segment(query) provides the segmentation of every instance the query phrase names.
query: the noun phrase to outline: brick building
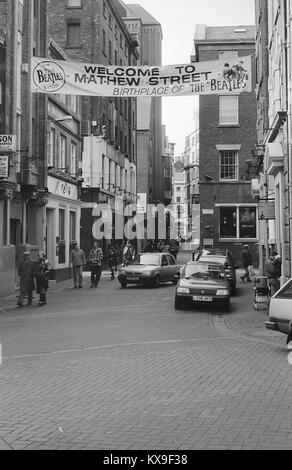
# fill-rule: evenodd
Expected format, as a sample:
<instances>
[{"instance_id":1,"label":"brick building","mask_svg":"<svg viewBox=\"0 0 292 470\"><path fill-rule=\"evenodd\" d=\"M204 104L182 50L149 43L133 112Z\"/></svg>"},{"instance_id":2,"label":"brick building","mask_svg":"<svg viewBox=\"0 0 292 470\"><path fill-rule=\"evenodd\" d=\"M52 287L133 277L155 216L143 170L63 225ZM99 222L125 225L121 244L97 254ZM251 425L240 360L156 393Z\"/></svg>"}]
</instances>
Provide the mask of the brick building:
<instances>
[{"instance_id":1,"label":"brick building","mask_svg":"<svg viewBox=\"0 0 292 470\"><path fill-rule=\"evenodd\" d=\"M162 120L162 97L146 98L137 99L137 191L147 193L147 202L151 204L160 203L167 203L167 198L165 202L164 186L160 183L164 178L164 161L163 156L164 150ZM162 33L161 24L139 4L126 4L126 16L124 20L133 38L137 41L139 54L139 65L154 65L158 66L162 65Z\"/></svg>"},{"instance_id":2,"label":"brick building","mask_svg":"<svg viewBox=\"0 0 292 470\"><path fill-rule=\"evenodd\" d=\"M256 49L257 73L256 81L257 103L257 146L254 153L254 166L258 169L255 182L257 193L255 193L259 198L259 210L261 219L259 238L261 271L264 272L265 261L272 251L277 251L282 259L282 283L291 277L292 269L291 265L292 253L292 189L291 134L292 125L291 112L292 101L291 90L292 65L291 54L291 3L283 0L257 0L255 4L256 8Z\"/></svg>"},{"instance_id":3,"label":"brick building","mask_svg":"<svg viewBox=\"0 0 292 470\"><path fill-rule=\"evenodd\" d=\"M83 164L82 175L83 181L82 198L85 206L82 210L81 223L81 246L88 255L94 239L93 229L95 220L94 203L108 203L114 210L114 200L118 196L124 205L135 201L136 189L136 102L135 98L109 97L85 97L81 97L81 132L84 138L82 160ZM49 10L49 33L65 52L72 61L121 66L136 65L138 60L137 43L129 32L123 20L127 13L121 2L112 0L51 0ZM107 242L103 239L103 247L106 253Z\"/></svg>"},{"instance_id":4,"label":"brick building","mask_svg":"<svg viewBox=\"0 0 292 470\"><path fill-rule=\"evenodd\" d=\"M251 151L256 142L256 101L254 92L241 94L237 96L219 95L215 96L203 95L199 98L199 144L200 151L199 172L199 200L201 208L201 246L213 246L231 249L237 264L241 263L241 253L244 243L248 243L251 248L255 266L258 262L258 235L257 204L251 196L251 177L248 171L248 163L250 159ZM255 30L253 26L208 27L204 25L197 25L194 40L194 48L191 58L192 62L216 60L220 59L226 62L231 62L242 56L252 56L252 66L254 72L255 68L254 56L255 50ZM252 90L255 88L255 72L253 78Z\"/></svg>"}]
</instances>

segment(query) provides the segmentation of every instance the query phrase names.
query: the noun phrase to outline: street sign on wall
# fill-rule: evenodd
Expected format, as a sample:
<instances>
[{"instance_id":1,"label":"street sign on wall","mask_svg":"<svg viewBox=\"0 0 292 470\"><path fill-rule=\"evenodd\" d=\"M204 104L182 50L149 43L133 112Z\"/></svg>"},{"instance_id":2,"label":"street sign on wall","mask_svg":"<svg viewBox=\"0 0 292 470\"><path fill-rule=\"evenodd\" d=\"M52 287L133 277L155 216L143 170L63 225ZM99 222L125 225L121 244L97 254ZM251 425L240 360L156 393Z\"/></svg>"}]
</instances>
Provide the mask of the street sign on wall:
<instances>
[{"instance_id":1,"label":"street sign on wall","mask_svg":"<svg viewBox=\"0 0 292 470\"><path fill-rule=\"evenodd\" d=\"M258 219L261 220L270 220L275 219L275 201L273 200L262 200L264 201L259 201L258 206Z\"/></svg>"},{"instance_id":2,"label":"street sign on wall","mask_svg":"<svg viewBox=\"0 0 292 470\"><path fill-rule=\"evenodd\" d=\"M7 178L9 175L9 157L7 156L0 156L0 178Z\"/></svg>"},{"instance_id":3,"label":"street sign on wall","mask_svg":"<svg viewBox=\"0 0 292 470\"><path fill-rule=\"evenodd\" d=\"M16 136L14 135L0 135L0 151L7 151L7 150L11 151L15 151L16 149Z\"/></svg>"}]
</instances>

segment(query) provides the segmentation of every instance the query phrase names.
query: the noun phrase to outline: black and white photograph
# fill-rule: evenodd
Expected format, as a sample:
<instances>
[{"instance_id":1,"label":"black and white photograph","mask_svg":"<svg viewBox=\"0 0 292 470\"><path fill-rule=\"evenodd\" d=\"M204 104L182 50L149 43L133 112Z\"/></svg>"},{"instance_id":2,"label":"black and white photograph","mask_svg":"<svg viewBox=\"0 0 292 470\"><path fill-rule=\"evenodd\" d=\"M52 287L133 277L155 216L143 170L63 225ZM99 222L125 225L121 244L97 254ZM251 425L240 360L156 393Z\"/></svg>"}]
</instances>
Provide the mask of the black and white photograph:
<instances>
[{"instance_id":1,"label":"black and white photograph","mask_svg":"<svg viewBox=\"0 0 292 470\"><path fill-rule=\"evenodd\" d=\"M157 465L195 467L194 451L292 450L292 0L129 0L0 0L0 450L89 451L94 466L123 466L127 468Z\"/></svg>"}]
</instances>

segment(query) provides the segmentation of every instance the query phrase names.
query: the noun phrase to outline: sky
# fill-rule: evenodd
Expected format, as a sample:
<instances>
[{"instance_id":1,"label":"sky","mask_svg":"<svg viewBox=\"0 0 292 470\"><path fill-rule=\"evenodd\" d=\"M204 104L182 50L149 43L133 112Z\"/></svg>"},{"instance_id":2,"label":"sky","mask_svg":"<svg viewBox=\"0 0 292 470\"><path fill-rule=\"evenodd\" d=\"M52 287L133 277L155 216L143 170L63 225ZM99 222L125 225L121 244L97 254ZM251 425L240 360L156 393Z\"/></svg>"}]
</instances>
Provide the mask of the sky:
<instances>
[{"instance_id":1,"label":"sky","mask_svg":"<svg viewBox=\"0 0 292 470\"><path fill-rule=\"evenodd\" d=\"M123 0L125 4L139 4L161 23L163 36L162 53L162 65L169 65L189 63L193 45L193 40L196 24L204 24L208 26L249 25L254 24L255 11L254 0L136 0ZM170 142L176 143L175 150L175 155L180 156L184 150L185 138L195 130L194 114L198 101L197 97L186 96L182 97L163 97L163 122L166 126L166 133Z\"/></svg>"}]
</instances>

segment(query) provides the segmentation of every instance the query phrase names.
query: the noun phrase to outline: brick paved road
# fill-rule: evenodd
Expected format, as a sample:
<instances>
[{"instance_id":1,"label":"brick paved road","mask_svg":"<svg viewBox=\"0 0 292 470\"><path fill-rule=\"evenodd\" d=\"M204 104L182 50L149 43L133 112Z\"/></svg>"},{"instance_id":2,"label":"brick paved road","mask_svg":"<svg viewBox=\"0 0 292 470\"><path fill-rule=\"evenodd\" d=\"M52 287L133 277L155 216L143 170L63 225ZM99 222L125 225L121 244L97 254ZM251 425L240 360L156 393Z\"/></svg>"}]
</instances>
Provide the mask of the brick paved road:
<instances>
[{"instance_id":1,"label":"brick paved road","mask_svg":"<svg viewBox=\"0 0 292 470\"><path fill-rule=\"evenodd\" d=\"M292 368L288 365L285 337L264 329L266 312L254 312L252 308L252 285L239 285L238 295L232 299L232 311L226 316L206 310L176 312L173 307L174 286L164 286L156 290L133 287L121 291L117 282L104 277L98 289L89 289L88 279L83 290L73 290L68 282L49 296L48 306L40 308L35 306L0 313L0 335L4 357L0 372L0 449L169 449L173 450L196 449L292 449L292 397L291 386Z\"/></svg>"}]
</instances>

